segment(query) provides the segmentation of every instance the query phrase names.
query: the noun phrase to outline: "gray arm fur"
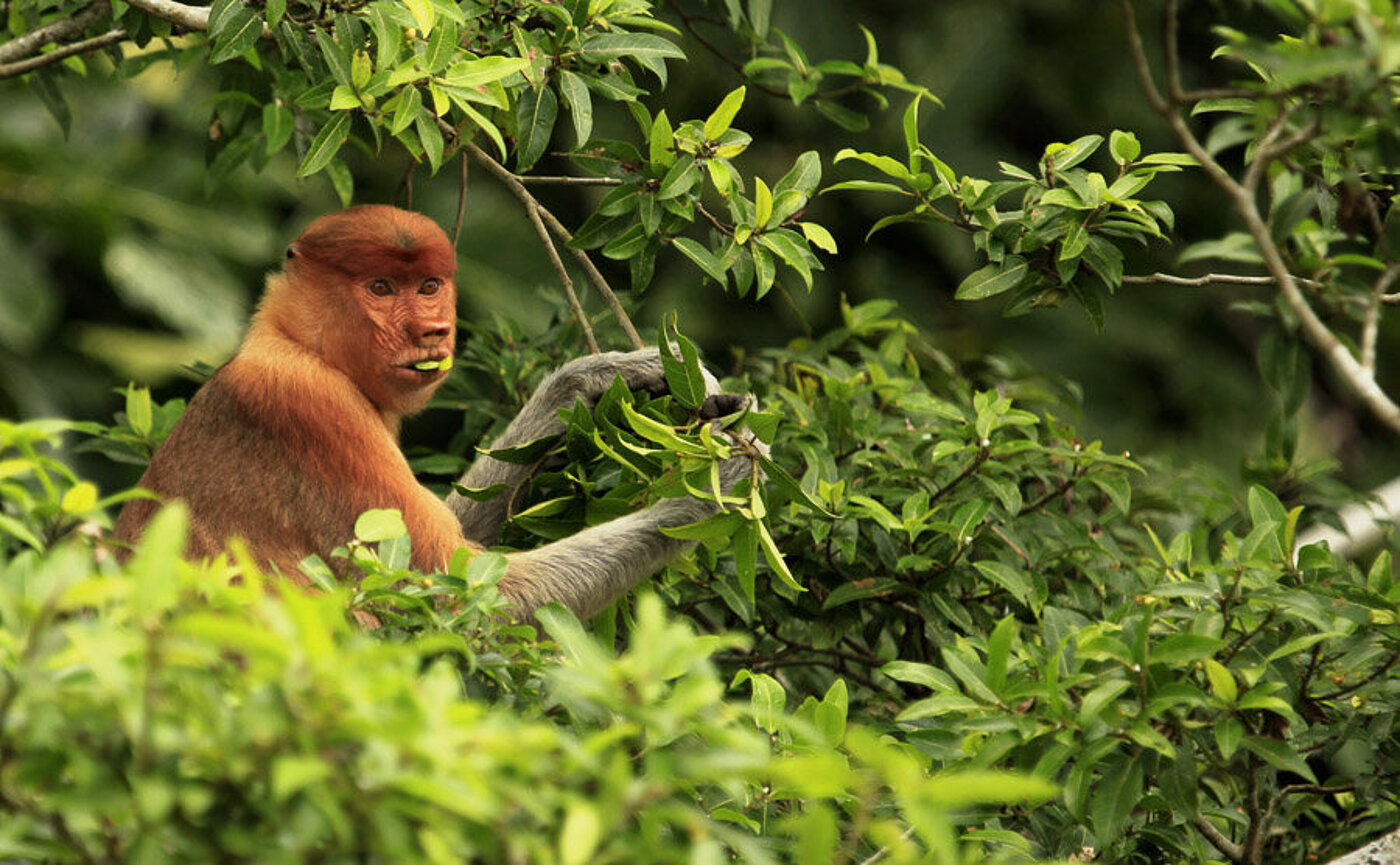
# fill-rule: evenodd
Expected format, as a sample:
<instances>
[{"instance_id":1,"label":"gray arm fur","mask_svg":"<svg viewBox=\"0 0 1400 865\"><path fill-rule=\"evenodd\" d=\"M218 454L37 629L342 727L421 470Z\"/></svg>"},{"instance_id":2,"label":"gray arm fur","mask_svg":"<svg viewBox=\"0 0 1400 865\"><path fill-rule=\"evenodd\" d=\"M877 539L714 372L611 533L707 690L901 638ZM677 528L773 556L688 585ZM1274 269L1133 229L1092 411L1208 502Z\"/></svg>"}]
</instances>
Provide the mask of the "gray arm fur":
<instances>
[{"instance_id":1,"label":"gray arm fur","mask_svg":"<svg viewBox=\"0 0 1400 865\"><path fill-rule=\"evenodd\" d=\"M491 449L507 448L562 434L564 427L558 416L558 409L571 407L579 400L591 406L620 374L630 389L662 393L667 389L659 352L655 347L628 352L609 352L578 358L564 365L547 377L503 433L491 444ZM452 492L446 502L457 516L465 537L488 546L496 541L522 489L533 475L537 466L506 463L482 454L458 481L458 485L479 489L504 483L506 491L485 501L478 501ZM718 382L706 372L707 393L718 392Z\"/></svg>"},{"instance_id":2,"label":"gray arm fur","mask_svg":"<svg viewBox=\"0 0 1400 865\"><path fill-rule=\"evenodd\" d=\"M719 510L715 503L692 498L668 498L638 512L622 517L532 550L507 555L507 572L497 586L525 618L537 607L550 602L561 602L584 620L592 616L695 544L691 541L679 540L663 535L658 529L680 526L703 519ZM727 493L742 477L755 476L756 464L748 454L734 456L721 465L721 487Z\"/></svg>"},{"instance_id":3,"label":"gray arm fur","mask_svg":"<svg viewBox=\"0 0 1400 865\"><path fill-rule=\"evenodd\" d=\"M548 602L561 602L582 618L590 617L692 546L694 542L668 538L658 530L693 523L718 511L714 503L691 498L668 498L645 509L532 550L509 554L507 572L498 587L525 618L536 608ZM663 393L667 387L658 349L651 348L628 352L610 352L576 359L550 374L501 436L492 445L492 449L516 446L563 433L564 427L556 412L581 400L590 406L620 374L631 389ZM476 489L504 483L508 491L483 502L452 493L446 501L457 516L466 537L488 545L496 540L522 488L533 476L536 466L510 464L482 455L461 478L458 484ZM739 451L763 447L755 440L736 446L736 455L720 466L721 489L726 493L744 477L762 478L751 455ZM707 394L718 394L718 382L706 372Z\"/></svg>"}]
</instances>

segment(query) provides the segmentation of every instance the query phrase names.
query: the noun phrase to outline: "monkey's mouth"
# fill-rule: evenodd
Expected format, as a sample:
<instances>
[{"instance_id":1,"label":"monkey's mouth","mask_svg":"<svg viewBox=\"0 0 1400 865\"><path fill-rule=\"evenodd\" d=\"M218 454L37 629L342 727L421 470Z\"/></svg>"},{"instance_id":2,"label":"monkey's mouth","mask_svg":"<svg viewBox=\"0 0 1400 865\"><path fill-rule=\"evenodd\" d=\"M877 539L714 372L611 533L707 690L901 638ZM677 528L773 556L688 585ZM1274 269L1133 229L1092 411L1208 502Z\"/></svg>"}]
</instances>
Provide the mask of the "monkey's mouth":
<instances>
[{"instance_id":1,"label":"monkey's mouth","mask_svg":"<svg viewBox=\"0 0 1400 865\"><path fill-rule=\"evenodd\" d=\"M453 365L453 358L450 354L441 358L430 358L403 365L399 368L424 373L434 373L445 372L451 369Z\"/></svg>"}]
</instances>

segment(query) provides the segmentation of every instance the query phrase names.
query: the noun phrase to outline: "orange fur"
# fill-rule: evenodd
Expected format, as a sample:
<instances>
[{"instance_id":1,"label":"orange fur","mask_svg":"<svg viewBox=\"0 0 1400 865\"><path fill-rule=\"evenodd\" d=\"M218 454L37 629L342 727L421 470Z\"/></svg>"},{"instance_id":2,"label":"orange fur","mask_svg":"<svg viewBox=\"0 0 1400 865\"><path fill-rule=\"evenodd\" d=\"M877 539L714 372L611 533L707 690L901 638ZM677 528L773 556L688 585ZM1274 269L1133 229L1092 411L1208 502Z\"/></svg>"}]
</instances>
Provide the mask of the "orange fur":
<instances>
[{"instance_id":1,"label":"orange fur","mask_svg":"<svg viewBox=\"0 0 1400 865\"><path fill-rule=\"evenodd\" d=\"M269 276L266 292L238 354L202 387L138 484L165 499L184 499L191 512L191 534L186 553L196 557L219 553L230 536L243 537L256 557L298 579L297 563L313 552L330 561L330 550L352 539L355 517L368 508L400 508L413 540L413 565L424 570L442 569L456 548L469 545L449 507L416 481L396 441L401 418L420 409L446 376L444 371L426 373L406 368L415 362L452 356L455 332L455 255L445 233L426 217L384 206L364 206L315 220L289 249L285 272ZM123 510L115 527L118 539L133 543L158 505L148 500L133 500Z\"/></svg>"}]
</instances>

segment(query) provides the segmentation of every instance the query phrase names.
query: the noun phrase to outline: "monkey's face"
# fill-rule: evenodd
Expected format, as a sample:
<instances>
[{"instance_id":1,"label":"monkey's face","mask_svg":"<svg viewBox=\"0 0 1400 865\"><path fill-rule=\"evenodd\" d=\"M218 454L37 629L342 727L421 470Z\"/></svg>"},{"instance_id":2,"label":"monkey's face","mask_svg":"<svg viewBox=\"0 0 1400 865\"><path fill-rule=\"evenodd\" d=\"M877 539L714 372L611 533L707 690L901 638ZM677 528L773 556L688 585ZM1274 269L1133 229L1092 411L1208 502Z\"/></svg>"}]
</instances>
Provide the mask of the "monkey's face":
<instances>
[{"instance_id":1,"label":"monkey's face","mask_svg":"<svg viewBox=\"0 0 1400 865\"><path fill-rule=\"evenodd\" d=\"M324 217L311 225L289 250L288 274L299 281L302 277L323 299L319 350L329 363L344 372L381 412L403 416L421 409L452 366L456 318L455 255L450 242L438 226L426 217L388 207L367 206Z\"/></svg>"},{"instance_id":2,"label":"monkey's face","mask_svg":"<svg viewBox=\"0 0 1400 865\"><path fill-rule=\"evenodd\" d=\"M347 374L379 411L402 416L420 410L451 369L455 340L455 287L447 275L402 272L362 277L338 288L351 296L342 298L344 314L341 326L330 326L322 349L327 360Z\"/></svg>"}]
</instances>

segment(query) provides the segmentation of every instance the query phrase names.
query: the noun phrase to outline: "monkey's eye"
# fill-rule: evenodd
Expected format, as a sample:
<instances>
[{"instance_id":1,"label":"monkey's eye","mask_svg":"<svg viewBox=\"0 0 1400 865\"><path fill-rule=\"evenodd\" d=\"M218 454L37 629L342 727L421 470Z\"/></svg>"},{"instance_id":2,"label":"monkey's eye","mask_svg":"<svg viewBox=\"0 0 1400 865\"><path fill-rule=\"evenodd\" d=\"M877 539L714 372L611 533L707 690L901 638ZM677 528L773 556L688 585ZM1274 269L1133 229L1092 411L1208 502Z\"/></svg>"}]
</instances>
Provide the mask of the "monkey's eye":
<instances>
[{"instance_id":1,"label":"monkey's eye","mask_svg":"<svg viewBox=\"0 0 1400 865\"><path fill-rule=\"evenodd\" d=\"M369 291L374 295L380 297L388 296L394 293L393 285L387 280L383 279L377 279L369 284Z\"/></svg>"},{"instance_id":2,"label":"monkey's eye","mask_svg":"<svg viewBox=\"0 0 1400 865\"><path fill-rule=\"evenodd\" d=\"M433 295L437 293L441 287L442 283L440 279L434 278L427 278L421 285L419 290L420 294L429 295Z\"/></svg>"}]
</instances>

